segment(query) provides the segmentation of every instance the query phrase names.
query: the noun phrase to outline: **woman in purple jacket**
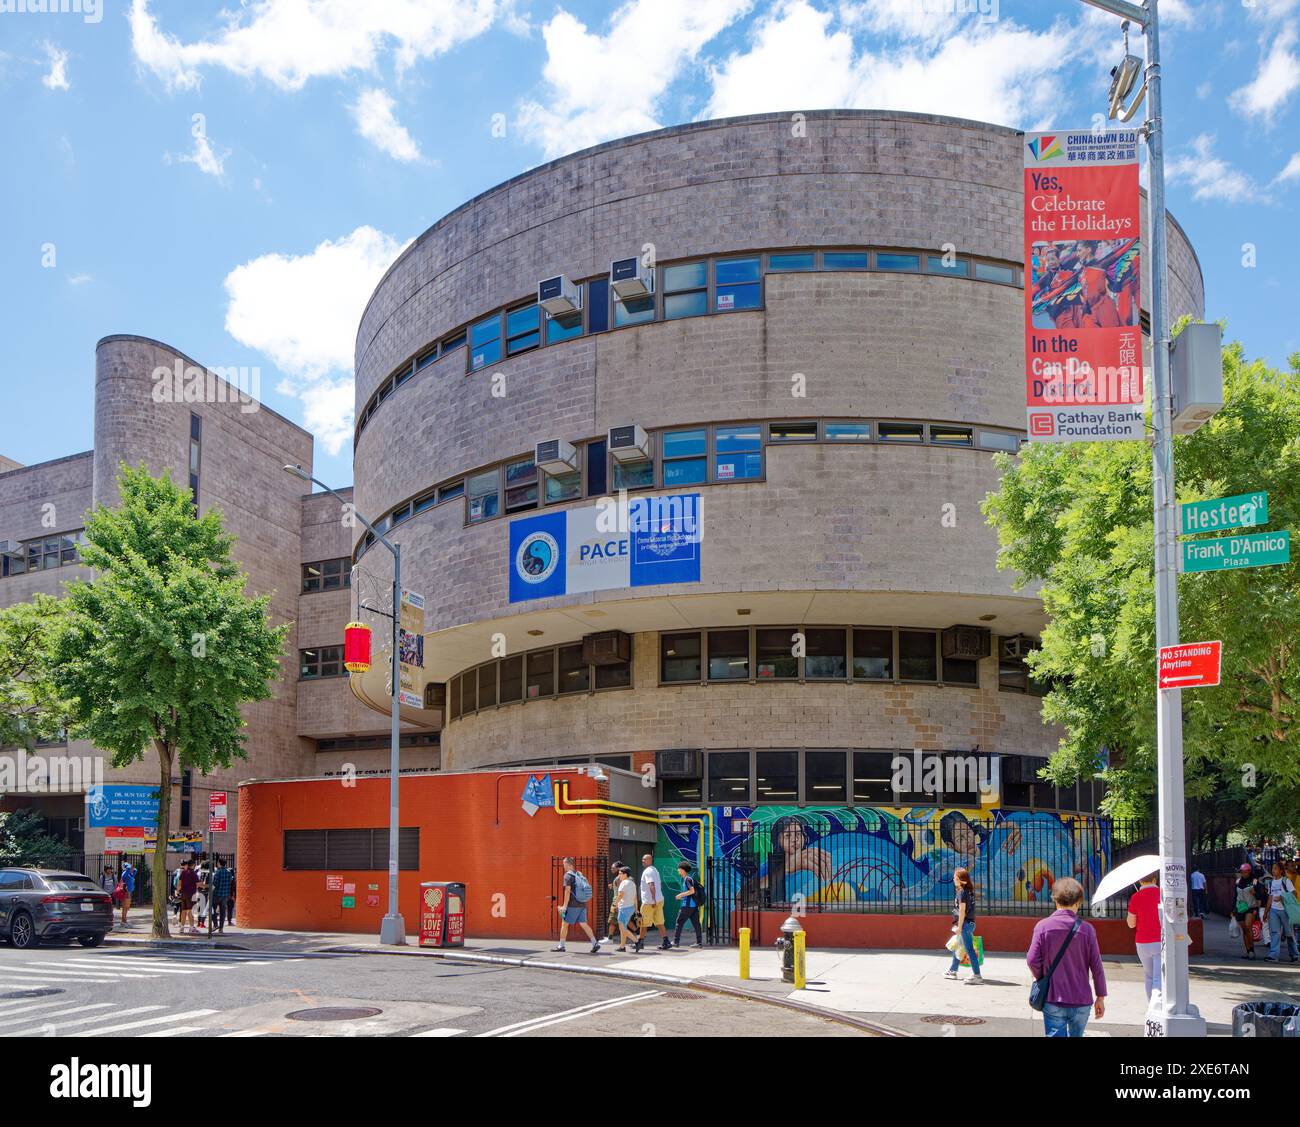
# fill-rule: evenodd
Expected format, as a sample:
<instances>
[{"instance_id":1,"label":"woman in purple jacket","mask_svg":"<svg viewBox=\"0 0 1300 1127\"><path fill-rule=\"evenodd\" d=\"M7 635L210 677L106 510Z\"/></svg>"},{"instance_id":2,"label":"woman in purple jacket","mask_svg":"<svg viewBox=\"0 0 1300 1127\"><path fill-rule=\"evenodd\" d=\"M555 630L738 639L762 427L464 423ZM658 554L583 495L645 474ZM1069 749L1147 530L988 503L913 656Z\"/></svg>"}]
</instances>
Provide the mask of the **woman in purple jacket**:
<instances>
[{"instance_id":1,"label":"woman in purple jacket","mask_svg":"<svg viewBox=\"0 0 1300 1127\"><path fill-rule=\"evenodd\" d=\"M1084 900L1084 890L1077 880L1065 876L1053 884L1052 895L1057 911L1036 923L1026 961L1036 981L1044 977L1064 945L1068 944L1053 974L1043 1015L1046 1035L1050 1037L1083 1037L1091 1008L1098 1019L1104 1016L1107 988L1095 929L1077 916ZM1096 993L1095 1002L1089 982L1089 973Z\"/></svg>"}]
</instances>

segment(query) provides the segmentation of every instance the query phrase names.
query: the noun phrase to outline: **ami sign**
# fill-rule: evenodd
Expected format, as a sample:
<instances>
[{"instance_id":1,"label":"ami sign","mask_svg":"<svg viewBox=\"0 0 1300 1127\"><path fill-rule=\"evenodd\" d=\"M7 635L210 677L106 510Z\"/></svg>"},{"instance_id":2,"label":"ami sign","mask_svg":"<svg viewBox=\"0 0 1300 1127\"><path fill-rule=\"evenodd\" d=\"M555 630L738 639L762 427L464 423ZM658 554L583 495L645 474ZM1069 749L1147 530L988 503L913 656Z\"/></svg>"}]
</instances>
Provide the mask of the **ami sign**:
<instances>
[{"instance_id":1,"label":"ami sign","mask_svg":"<svg viewBox=\"0 0 1300 1127\"><path fill-rule=\"evenodd\" d=\"M1158 656L1158 685L1159 689L1210 687L1220 684L1222 641L1209 641L1161 647Z\"/></svg>"}]
</instances>

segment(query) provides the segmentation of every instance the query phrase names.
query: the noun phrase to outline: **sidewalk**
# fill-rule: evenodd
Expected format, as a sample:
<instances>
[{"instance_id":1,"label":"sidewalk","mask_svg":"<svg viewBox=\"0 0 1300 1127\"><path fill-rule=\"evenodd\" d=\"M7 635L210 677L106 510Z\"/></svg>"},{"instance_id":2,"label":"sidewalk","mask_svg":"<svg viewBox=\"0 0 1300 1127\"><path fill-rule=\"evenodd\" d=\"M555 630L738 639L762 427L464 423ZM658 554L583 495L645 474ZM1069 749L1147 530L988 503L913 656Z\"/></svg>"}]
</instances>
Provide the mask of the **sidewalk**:
<instances>
[{"instance_id":1,"label":"sidewalk","mask_svg":"<svg viewBox=\"0 0 1300 1127\"><path fill-rule=\"evenodd\" d=\"M223 937L178 937L171 942L174 947L232 947L283 952L347 951L415 958L443 958L609 975L731 991L818 1007L916 1035L1042 1036L1041 1019L1027 1008L1030 974L1021 954L990 952L984 968L985 985L973 986L943 977L949 957L940 951L809 950L806 989L797 992L781 980L777 953L770 947L751 951L751 979L741 981L737 947L661 950L648 946L642 954L617 954L609 944L593 956L585 942L570 942L567 953L553 952L554 940L467 939L463 949L420 948L412 936L404 948L383 947L375 935L317 932L308 933L230 928ZM1192 958L1192 996L1214 1035L1230 1035L1232 1007L1248 1001L1300 1001L1300 965L1240 961L1227 938L1226 920L1206 920L1208 954ZM1110 990L1105 1018L1090 1020L1090 1035L1141 1036L1146 1008L1140 963L1135 956L1102 959ZM108 943L151 945L148 916L143 912L127 933L110 932Z\"/></svg>"}]
</instances>

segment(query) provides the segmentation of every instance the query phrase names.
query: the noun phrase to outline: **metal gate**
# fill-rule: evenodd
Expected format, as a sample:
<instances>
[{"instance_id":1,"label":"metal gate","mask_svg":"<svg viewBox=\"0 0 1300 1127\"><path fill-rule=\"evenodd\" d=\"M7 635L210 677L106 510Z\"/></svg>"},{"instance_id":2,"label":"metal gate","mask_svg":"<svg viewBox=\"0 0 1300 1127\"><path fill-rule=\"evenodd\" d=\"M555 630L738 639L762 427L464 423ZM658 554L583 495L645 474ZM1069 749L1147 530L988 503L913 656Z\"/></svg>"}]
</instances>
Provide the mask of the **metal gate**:
<instances>
[{"instance_id":1,"label":"metal gate","mask_svg":"<svg viewBox=\"0 0 1300 1127\"><path fill-rule=\"evenodd\" d=\"M749 843L745 842L732 857L709 857L706 861L706 904L704 910L705 940L710 945L731 945L737 943L740 928L749 928L752 942L759 943L759 886L760 862Z\"/></svg>"},{"instance_id":2,"label":"metal gate","mask_svg":"<svg viewBox=\"0 0 1300 1127\"><path fill-rule=\"evenodd\" d=\"M598 939L605 934L608 915L612 897L609 855L574 857L576 870L585 876L592 886L592 897L587 906L588 923ZM560 915L557 909L563 901L563 880L565 872L562 857L552 857L551 888L550 936L557 939L559 935ZM583 935L578 927L577 936Z\"/></svg>"}]
</instances>

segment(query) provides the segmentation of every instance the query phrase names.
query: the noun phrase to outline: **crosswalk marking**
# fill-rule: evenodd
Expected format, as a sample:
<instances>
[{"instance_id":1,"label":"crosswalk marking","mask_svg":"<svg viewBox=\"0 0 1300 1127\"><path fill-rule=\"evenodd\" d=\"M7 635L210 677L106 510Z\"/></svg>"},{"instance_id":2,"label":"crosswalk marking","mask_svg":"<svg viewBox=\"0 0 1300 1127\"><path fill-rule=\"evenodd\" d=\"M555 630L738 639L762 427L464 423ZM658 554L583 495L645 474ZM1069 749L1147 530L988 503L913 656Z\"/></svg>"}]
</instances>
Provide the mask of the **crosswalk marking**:
<instances>
[{"instance_id":1,"label":"crosswalk marking","mask_svg":"<svg viewBox=\"0 0 1300 1127\"><path fill-rule=\"evenodd\" d=\"M144 1038L160 1038L180 1035L199 1031L203 1027L197 1026L181 1026L176 1028L157 1030L137 1035Z\"/></svg>"},{"instance_id":2,"label":"crosswalk marking","mask_svg":"<svg viewBox=\"0 0 1300 1127\"><path fill-rule=\"evenodd\" d=\"M94 970L105 971L112 970L116 973L115 968L122 965L120 959L109 956L98 960L84 959L70 959L67 964L74 969L87 968ZM148 967L149 971L155 974L169 974L184 975L201 974L202 970L191 968L186 968L150 963ZM131 975L131 977L145 977L145 975Z\"/></svg>"},{"instance_id":3,"label":"crosswalk marking","mask_svg":"<svg viewBox=\"0 0 1300 1127\"><path fill-rule=\"evenodd\" d=\"M201 1009L175 1014L167 1014L148 1019L82 1031L79 1036L95 1036L124 1031L158 1024L162 1022L171 1021L182 1022L196 1018L209 1016L218 1012L212 1009Z\"/></svg>"},{"instance_id":4,"label":"crosswalk marking","mask_svg":"<svg viewBox=\"0 0 1300 1127\"><path fill-rule=\"evenodd\" d=\"M463 1029L449 1028L435 1028L416 1033L411 1036L419 1038L428 1037L453 1037L467 1032Z\"/></svg>"},{"instance_id":5,"label":"crosswalk marking","mask_svg":"<svg viewBox=\"0 0 1300 1127\"><path fill-rule=\"evenodd\" d=\"M27 975L36 976L47 979L52 977L51 969L47 967L16 966L5 968L5 974L12 975ZM107 972L73 971L62 970L60 975L78 980L103 979L109 976ZM146 976L131 976L135 977L148 977Z\"/></svg>"},{"instance_id":6,"label":"crosswalk marking","mask_svg":"<svg viewBox=\"0 0 1300 1127\"><path fill-rule=\"evenodd\" d=\"M36 968L46 973L50 970L58 970L64 974L77 977L91 977L97 974L101 976L109 973L103 970L80 969L70 961L64 962L51 962L33 961L26 963L24 967ZM144 979L149 976L145 974L114 970L111 977Z\"/></svg>"},{"instance_id":7,"label":"crosswalk marking","mask_svg":"<svg viewBox=\"0 0 1300 1127\"><path fill-rule=\"evenodd\" d=\"M263 1029L246 1029L223 1034L219 1035L222 1037L248 1037L263 1036L271 1031Z\"/></svg>"},{"instance_id":8,"label":"crosswalk marking","mask_svg":"<svg viewBox=\"0 0 1300 1127\"><path fill-rule=\"evenodd\" d=\"M44 1014L36 1020L42 1023L53 1017L57 1017L72 1013L111 1008L112 1003L97 1003L61 1009L57 1007L67 1007L67 1002L49 1003L28 1007L23 1016L15 1018L11 1016L15 1011L8 1011L4 1020L0 1020L0 1026L28 1025L32 1020L27 1014L39 1010L47 1010L54 1008L57 1012Z\"/></svg>"},{"instance_id":9,"label":"crosswalk marking","mask_svg":"<svg viewBox=\"0 0 1300 1127\"><path fill-rule=\"evenodd\" d=\"M66 1014L75 1013L78 1009L71 1009L57 1014L49 1015L24 1029L12 1030L3 1033L4 1037L22 1037L36 1034L53 1033L53 1031L103 1020L105 1015L98 1013L68 1021L49 1022L49 1017L62 1017ZM155 1011L165 1008L160 1005L149 1005L121 1011L116 1016L126 1017ZM98 1009L97 1005L77 1008L79 1009Z\"/></svg>"},{"instance_id":10,"label":"crosswalk marking","mask_svg":"<svg viewBox=\"0 0 1300 1127\"><path fill-rule=\"evenodd\" d=\"M546 1026L569 1021L610 1008L645 999L659 996L663 991L645 991L616 998L589 1003L569 1010L530 1019L478 1034L479 1038L496 1036L513 1037Z\"/></svg>"}]
</instances>

